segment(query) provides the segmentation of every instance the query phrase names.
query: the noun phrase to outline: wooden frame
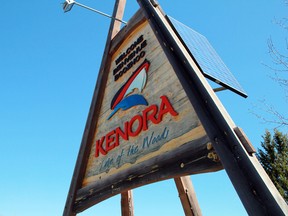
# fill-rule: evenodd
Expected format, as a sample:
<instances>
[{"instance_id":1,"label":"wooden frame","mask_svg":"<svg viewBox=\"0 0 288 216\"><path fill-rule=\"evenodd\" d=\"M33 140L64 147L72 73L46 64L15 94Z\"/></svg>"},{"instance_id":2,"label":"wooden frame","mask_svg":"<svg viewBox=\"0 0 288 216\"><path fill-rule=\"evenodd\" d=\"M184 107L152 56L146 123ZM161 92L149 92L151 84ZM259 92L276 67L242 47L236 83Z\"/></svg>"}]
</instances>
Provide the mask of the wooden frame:
<instances>
[{"instance_id":1,"label":"wooden frame","mask_svg":"<svg viewBox=\"0 0 288 216\"><path fill-rule=\"evenodd\" d=\"M108 154L102 152L101 159L95 158L94 152L95 148L95 142L108 139L106 133L110 131L112 126L106 126L114 121L114 125L126 125L128 118L141 117L138 110L132 110L130 117L127 117L127 112L121 119L117 118L107 121L109 111L106 98L110 99L114 91L119 88L118 82L111 81L113 67L106 65L103 74L110 74L110 82L102 79L101 83L103 87L102 93L104 98L98 97L97 104L103 104L97 108L99 112L94 115L101 116L94 124L102 125L103 131L101 135L101 127L93 128L92 134L95 133L93 142L91 134L90 143L94 142L94 149L88 149L85 157L90 159L86 161L85 174L83 172L82 183L77 190L77 194L74 204L76 212L80 212L93 205L115 195L140 186L161 180L193 174L216 171L222 169L221 161L207 156L216 151L210 147L210 142L202 126L190 104L180 83L165 55L150 26L141 9L139 10L128 23L117 35L110 43L111 48L109 53L115 60L115 54L118 55L121 44L130 45L131 41L133 45L135 40L130 38L138 38L139 35L150 35L151 39L142 42L149 47L157 54L146 54L149 62L151 58L151 73L149 70L149 80L147 84L147 89L160 85L151 81L162 78L169 79L170 85L166 84L163 88L157 90L170 95L171 105L175 102L180 116L164 118L155 124L149 123L149 130L143 129L142 133L136 138L139 140L152 139L154 133L163 136L168 135L168 130L171 135L166 142L162 141L162 145L156 148L146 149L132 157L128 161L127 156L122 168L112 166L110 170L110 158L114 159L123 156L123 151L127 153L128 146L137 145L140 149L141 143L135 140L130 142L126 141L124 145L120 145L116 150ZM145 108L143 112L151 107L155 107L159 99L150 94L149 101L155 101L147 108ZM106 82L113 86L104 90ZM160 96L164 100L168 103L168 97ZM171 106L171 114L178 115L173 111ZM172 84L178 84L172 89ZM150 132L148 131L152 128L155 128ZM170 91L165 91L167 87ZM180 92L173 93L176 90ZM181 130L178 129L182 126Z\"/></svg>"},{"instance_id":2,"label":"wooden frame","mask_svg":"<svg viewBox=\"0 0 288 216\"><path fill-rule=\"evenodd\" d=\"M97 81L88 116L78 156L72 179L65 206L63 216L74 216L77 214L74 208L74 204L76 197L77 191L81 186L87 163L89 150L91 149L91 141L93 138L93 132L95 128L100 104L97 104L97 99L103 97L103 85L101 85L101 82L106 80L108 75L104 73L105 62L110 58L109 53L111 41L114 37L120 30L122 23L112 18L108 34L105 48L101 64ZM116 0L112 17L122 20L123 15L126 2L126 0Z\"/></svg>"},{"instance_id":3,"label":"wooden frame","mask_svg":"<svg viewBox=\"0 0 288 216\"><path fill-rule=\"evenodd\" d=\"M73 216L95 204L114 195L122 193L123 215L133 215L132 194L131 189L153 182L174 177L180 194L183 198L183 185L189 188L190 193L194 192L189 182L184 183L185 178L180 176L209 171L215 171L222 168L221 161L228 174L247 211L251 215L283 215L288 214L287 205L257 160L252 150L248 150L250 145L248 140L241 130L237 128L205 79L200 70L171 27L163 12L156 1L146 0L138 0L142 10L135 14L133 21L142 24L148 20L159 42L191 104L197 115L195 119L199 119L204 128L206 134L195 141L189 143L185 146L189 151L185 153L185 148L172 154L178 154L182 157L171 157L172 153L164 155L165 160L160 160L162 155L144 163L135 165L129 175L125 172L113 175L109 180L111 184L104 183L106 181L93 182L83 186L83 181L87 176L87 168L97 125L108 77L108 71L111 66L107 66L107 62L111 62L113 52L119 48L121 36L111 41L120 29L120 22L112 20L97 82L82 141L67 200L63 216ZM123 13L125 0L116 0L113 16L121 20ZM194 204L193 210L197 209L197 203L192 201L188 196L182 201L186 215L190 214L188 210ZM134 25L128 25L118 34L124 36L128 33L134 31ZM197 157L201 159L195 168L195 161ZM143 18L143 10L146 18ZM196 151L197 147L200 151Z\"/></svg>"},{"instance_id":4,"label":"wooden frame","mask_svg":"<svg viewBox=\"0 0 288 216\"><path fill-rule=\"evenodd\" d=\"M125 197L128 190L150 183L170 178L179 177L185 175L215 171L222 169L221 161L207 156L214 152L209 140L202 126L190 104L180 83L165 55L147 20L144 15L143 11L139 10L122 30L109 43L109 51L105 50L105 67L101 67L86 127L71 186L66 207L65 214L70 215L69 211L75 214L82 211L95 204L103 200L120 193ZM170 113L171 117L161 119L156 121L152 119L155 125L149 123L149 129L158 130L157 134L163 138L161 146L146 151L135 156L135 162L132 156L132 161L125 161L125 169L114 174L106 175L110 169L94 171L92 142L95 142L95 132L102 131L96 126L100 123L99 115L106 115L107 111L101 111L101 105L105 94L111 94L110 91L105 92L106 83L108 78L109 71L111 66L107 66L107 62L113 62L111 59L115 52L117 52L121 44L127 44L126 38L133 37L139 33L141 39L144 35L150 35L151 39L142 42L156 52L158 60L154 63L155 54L147 54L147 59L152 59L151 64L150 80L147 88L159 85L153 83L153 75L157 80L162 77L169 79L171 84L164 85L162 92L168 92L170 98L174 95L171 100L177 103L177 113L172 107L167 96L164 95L160 97L164 106L152 103L147 109L154 108L158 106L161 112L161 106L165 113ZM146 146L148 146L148 132L150 143L155 131L151 133L146 129L142 129L146 131L142 136L142 141L147 140ZM177 93L171 93L172 85L177 83L176 87ZM172 131L168 141L164 141L168 135L168 131ZM116 119L115 121L118 125L122 121L127 121ZM100 160L101 166L107 162ZM91 181L91 172L95 173ZM149 99L156 101L154 96ZM105 116L100 119L107 121ZM142 34L142 29L148 32ZM161 77L161 70L165 74ZM166 91L165 86L171 90ZM158 124L163 121L160 128ZM184 126L181 131L179 126ZM170 112L166 109L170 106ZM95 175L99 179L95 181ZM177 117L179 111L181 116ZM72 209L68 206L73 205ZM184 117L182 113L186 113ZM175 119L172 115L176 115ZM106 126L104 132L107 131ZM121 148L117 151L121 152ZM161 147L165 144L164 148Z\"/></svg>"}]
</instances>

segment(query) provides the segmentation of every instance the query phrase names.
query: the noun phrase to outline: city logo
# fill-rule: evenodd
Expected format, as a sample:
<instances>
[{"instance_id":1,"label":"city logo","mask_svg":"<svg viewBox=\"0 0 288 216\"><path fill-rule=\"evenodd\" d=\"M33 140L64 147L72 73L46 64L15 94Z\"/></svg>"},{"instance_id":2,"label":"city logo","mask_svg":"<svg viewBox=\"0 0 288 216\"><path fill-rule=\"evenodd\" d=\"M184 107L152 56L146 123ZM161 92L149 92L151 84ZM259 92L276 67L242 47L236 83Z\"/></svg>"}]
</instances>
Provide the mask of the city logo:
<instances>
[{"instance_id":1,"label":"city logo","mask_svg":"<svg viewBox=\"0 0 288 216\"><path fill-rule=\"evenodd\" d=\"M150 63L146 58L145 60L132 74L129 78L116 93L111 102L111 106L110 107L112 111L108 118L108 120L117 112L121 109L125 111L135 106L142 105L148 106L148 103L144 97L144 96L140 94L143 90L145 87L147 80L147 73L149 69L150 65ZM135 93L135 91L137 88L139 92Z\"/></svg>"}]
</instances>

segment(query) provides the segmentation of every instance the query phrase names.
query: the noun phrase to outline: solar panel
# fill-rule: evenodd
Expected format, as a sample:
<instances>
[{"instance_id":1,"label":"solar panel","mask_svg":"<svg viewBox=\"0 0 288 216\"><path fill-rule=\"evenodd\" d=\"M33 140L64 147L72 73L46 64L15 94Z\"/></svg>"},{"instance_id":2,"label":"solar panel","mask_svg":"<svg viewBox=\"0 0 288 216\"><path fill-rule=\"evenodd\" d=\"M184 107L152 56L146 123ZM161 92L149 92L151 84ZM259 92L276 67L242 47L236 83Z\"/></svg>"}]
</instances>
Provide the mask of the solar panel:
<instances>
[{"instance_id":1,"label":"solar panel","mask_svg":"<svg viewBox=\"0 0 288 216\"><path fill-rule=\"evenodd\" d=\"M248 97L244 90L217 53L214 49L209 42L206 37L195 31L189 27L169 16L168 15L168 19L174 30L180 38L186 47L190 54L196 61L203 73L205 77L223 86L244 97Z\"/></svg>"}]
</instances>

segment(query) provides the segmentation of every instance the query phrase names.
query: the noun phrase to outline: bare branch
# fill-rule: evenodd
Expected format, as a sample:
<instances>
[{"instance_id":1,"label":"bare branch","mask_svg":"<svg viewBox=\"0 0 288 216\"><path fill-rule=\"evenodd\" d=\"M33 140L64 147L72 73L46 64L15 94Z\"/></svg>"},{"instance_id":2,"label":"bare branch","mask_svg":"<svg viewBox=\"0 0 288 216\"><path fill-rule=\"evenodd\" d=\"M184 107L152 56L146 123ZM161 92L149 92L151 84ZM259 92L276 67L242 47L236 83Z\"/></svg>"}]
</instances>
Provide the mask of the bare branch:
<instances>
[{"instance_id":1,"label":"bare branch","mask_svg":"<svg viewBox=\"0 0 288 216\"><path fill-rule=\"evenodd\" d=\"M259 106L254 106L254 108L256 107L256 109L261 110L266 113L268 113L269 117L264 117L262 114L256 113L253 111L250 112L258 118L258 119L262 120L262 123L267 123L271 124L276 125L276 128L283 127L288 127L288 118L286 117L275 109L272 105L270 105L265 101L267 100L260 100L262 101L258 101L264 106L259 107Z\"/></svg>"},{"instance_id":2,"label":"bare branch","mask_svg":"<svg viewBox=\"0 0 288 216\"><path fill-rule=\"evenodd\" d=\"M274 21L275 24L286 30L288 30L288 19L287 18L283 18L280 20L275 18Z\"/></svg>"},{"instance_id":3,"label":"bare branch","mask_svg":"<svg viewBox=\"0 0 288 216\"><path fill-rule=\"evenodd\" d=\"M288 55L285 55L279 52L277 48L275 47L273 42L271 38L269 38L267 42L268 46L268 51L274 65L276 65L276 67L273 67L269 66L269 68L275 71L282 72L288 72ZM288 48L287 39L286 41L286 47ZM282 69L278 69L279 66ZM286 50L288 51L288 49Z\"/></svg>"},{"instance_id":4,"label":"bare branch","mask_svg":"<svg viewBox=\"0 0 288 216\"><path fill-rule=\"evenodd\" d=\"M283 101L287 107L288 99L288 41L286 37L283 48L285 49L278 49L280 48L275 46L271 37L267 40L268 52L270 56L272 64L263 64L275 73L269 77L276 82L280 86L284 89L286 102L284 99ZM257 110L264 111L265 115L259 114L259 112L255 113L254 111L252 112L256 117L260 119L265 123L270 123L278 126L279 127L284 126L288 127L288 120L287 113L280 113L277 109L270 105L264 100L259 103L262 103L261 108L257 107ZM288 31L288 18L287 17L280 19L273 21L282 28ZM288 0L284 0L285 6L288 6ZM263 117L267 115L269 117Z\"/></svg>"}]
</instances>

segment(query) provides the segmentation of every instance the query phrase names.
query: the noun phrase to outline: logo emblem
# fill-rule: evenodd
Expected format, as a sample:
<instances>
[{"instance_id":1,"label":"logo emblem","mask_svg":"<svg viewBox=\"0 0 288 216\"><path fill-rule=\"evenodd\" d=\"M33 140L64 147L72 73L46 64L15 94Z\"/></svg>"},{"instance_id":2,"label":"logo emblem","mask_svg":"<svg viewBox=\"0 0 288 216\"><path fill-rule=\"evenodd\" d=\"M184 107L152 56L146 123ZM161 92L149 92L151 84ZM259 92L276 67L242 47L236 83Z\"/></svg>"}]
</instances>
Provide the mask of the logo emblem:
<instances>
[{"instance_id":1,"label":"logo emblem","mask_svg":"<svg viewBox=\"0 0 288 216\"><path fill-rule=\"evenodd\" d=\"M134 90L138 89L139 93L143 92L142 91L145 87L147 80L147 73L149 69L150 63L149 61L145 60L132 74L130 77L124 84L117 92L113 98L111 102L111 107L112 112L109 116L108 119L110 119L119 109L126 110L138 105L143 105L147 106L149 104L146 100L143 95L135 93L136 94L133 94Z\"/></svg>"}]
</instances>

